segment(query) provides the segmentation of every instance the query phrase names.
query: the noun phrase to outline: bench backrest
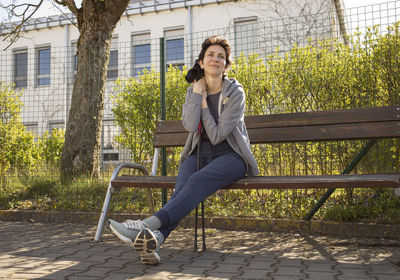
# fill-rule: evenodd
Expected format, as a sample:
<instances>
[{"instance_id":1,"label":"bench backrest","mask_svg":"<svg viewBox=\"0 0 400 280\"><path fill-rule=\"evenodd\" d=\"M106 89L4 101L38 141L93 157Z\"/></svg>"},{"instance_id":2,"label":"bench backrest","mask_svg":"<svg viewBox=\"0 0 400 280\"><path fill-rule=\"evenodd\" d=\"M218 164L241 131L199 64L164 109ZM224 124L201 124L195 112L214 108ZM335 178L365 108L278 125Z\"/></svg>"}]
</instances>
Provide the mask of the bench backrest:
<instances>
[{"instance_id":1,"label":"bench backrest","mask_svg":"<svg viewBox=\"0 0 400 280\"><path fill-rule=\"evenodd\" d=\"M400 137L400 105L393 106L321 111L253 116L246 116L245 121L249 136L252 144L265 143L297 142L312 141L335 140L365 139L376 138L389 138ZM184 146L188 132L183 128L181 120L178 121L164 121L158 122L153 143L154 147L163 147Z\"/></svg>"}]
</instances>

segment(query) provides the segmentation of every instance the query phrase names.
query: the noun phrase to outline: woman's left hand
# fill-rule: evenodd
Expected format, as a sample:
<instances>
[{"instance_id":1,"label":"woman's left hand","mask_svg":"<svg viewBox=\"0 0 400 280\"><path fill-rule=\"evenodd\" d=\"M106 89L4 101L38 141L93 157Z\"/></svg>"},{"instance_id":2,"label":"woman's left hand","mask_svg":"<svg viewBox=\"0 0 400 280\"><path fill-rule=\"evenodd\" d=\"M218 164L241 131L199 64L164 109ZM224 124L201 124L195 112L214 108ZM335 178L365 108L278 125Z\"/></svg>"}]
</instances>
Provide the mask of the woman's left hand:
<instances>
[{"instance_id":1,"label":"woman's left hand","mask_svg":"<svg viewBox=\"0 0 400 280\"><path fill-rule=\"evenodd\" d=\"M207 97L207 89L206 91L207 86L206 82L204 78L202 78L194 83L193 91L196 93L201 94L206 97Z\"/></svg>"}]
</instances>

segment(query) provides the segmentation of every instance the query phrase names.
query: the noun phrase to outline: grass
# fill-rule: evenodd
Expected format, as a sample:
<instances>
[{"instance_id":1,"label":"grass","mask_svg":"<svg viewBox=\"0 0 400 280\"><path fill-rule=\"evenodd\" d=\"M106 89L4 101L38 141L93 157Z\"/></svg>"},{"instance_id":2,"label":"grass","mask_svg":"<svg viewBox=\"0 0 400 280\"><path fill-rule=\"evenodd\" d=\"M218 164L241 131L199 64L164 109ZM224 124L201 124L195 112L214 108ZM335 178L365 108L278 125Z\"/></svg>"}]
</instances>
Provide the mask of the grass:
<instances>
[{"instance_id":1,"label":"grass","mask_svg":"<svg viewBox=\"0 0 400 280\"><path fill-rule=\"evenodd\" d=\"M49 211L71 211L100 212L102 207L108 184L109 174L97 179L84 177L68 182L62 182L54 173L53 176L41 177L32 177L20 176L8 177L0 192L0 209L34 210ZM220 216L252 216L268 218L278 218L301 219L324 192L323 190L288 190L284 191L274 190L226 190L218 192L206 200L206 209L207 215ZM338 189L314 217L314 219L321 220L353 222L396 223L400 222L400 198L393 195L393 189L356 189L351 192ZM110 212L149 213L146 190L129 188L115 192L110 207ZM153 189L153 197L156 209L161 208L161 191Z\"/></svg>"}]
</instances>

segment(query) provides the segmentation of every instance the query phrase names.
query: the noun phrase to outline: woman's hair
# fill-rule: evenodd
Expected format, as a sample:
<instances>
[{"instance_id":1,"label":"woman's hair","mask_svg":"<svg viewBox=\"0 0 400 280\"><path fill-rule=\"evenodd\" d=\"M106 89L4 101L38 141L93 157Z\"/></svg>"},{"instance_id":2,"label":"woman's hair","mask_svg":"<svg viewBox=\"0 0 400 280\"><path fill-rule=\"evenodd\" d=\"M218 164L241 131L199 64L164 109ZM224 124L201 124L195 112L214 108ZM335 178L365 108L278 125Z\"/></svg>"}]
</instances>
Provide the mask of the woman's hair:
<instances>
[{"instance_id":1,"label":"woman's hair","mask_svg":"<svg viewBox=\"0 0 400 280\"><path fill-rule=\"evenodd\" d=\"M198 60L203 62L205 54L208 48L213 45L218 45L222 47L225 51L226 57L226 66L230 65L231 63L230 57L231 53L231 47L229 41L225 38L216 35L206 38L202 45L202 49L199 55Z\"/></svg>"},{"instance_id":2,"label":"woman's hair","mask_svg":"<svg viewBox=\"0 0 400 280\"><path fill-rule=\"evenodd\" d=\"M189 70L185 78L189 84L200 79L204 77L204 72L201 68L199 64L199 61L203 61L204 59L205 54L208 48L213 45L218 45L222 47L225 51L226 57L226 67L230 65L231 63L230 57L231 51L231 47L229 41L225 38L216 35L206 38L202 45L202 48L197 60L195 61L195 65Z\"/></svg>"}]
</instances>

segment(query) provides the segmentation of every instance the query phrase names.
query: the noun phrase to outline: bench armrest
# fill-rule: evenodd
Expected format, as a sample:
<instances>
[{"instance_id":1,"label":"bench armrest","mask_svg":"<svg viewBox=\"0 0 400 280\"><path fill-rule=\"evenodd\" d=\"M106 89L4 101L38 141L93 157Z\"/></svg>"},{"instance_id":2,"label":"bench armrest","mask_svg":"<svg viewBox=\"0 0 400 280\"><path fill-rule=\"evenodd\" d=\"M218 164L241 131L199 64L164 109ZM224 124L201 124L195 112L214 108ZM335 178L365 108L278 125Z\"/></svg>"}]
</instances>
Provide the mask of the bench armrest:
<instances>
[{"instance_id":1,"label":"bench armrest","mask_svg":"<svg viewBox=\"0 0 400 280\"><path fill-rule=\"evenodd\" d=\"M146 168L142 165L137 163L125 162L120 164L116 167L116 170L119 166L120 167L118 171L119 171L124 168L128 168L140 170L144 175L148 176L149 174ZM117 173L116 175L118 175Z\"/></svg>"}]
</instances>

